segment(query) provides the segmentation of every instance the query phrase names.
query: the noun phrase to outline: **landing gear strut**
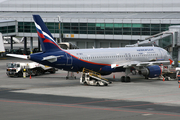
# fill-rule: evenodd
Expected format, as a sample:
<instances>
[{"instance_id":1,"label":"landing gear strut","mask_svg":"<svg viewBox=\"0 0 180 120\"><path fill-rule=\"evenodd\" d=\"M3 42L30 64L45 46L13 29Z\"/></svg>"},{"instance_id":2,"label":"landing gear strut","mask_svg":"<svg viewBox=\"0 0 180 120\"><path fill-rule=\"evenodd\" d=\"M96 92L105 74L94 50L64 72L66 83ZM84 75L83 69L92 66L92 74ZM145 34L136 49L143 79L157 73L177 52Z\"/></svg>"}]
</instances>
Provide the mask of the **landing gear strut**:
<instances>
[{"instance_id":1,"label":"landing gear strut","mask_svg":"<svg viewBox=\"0 0 180 120\"><path fill-rule=\"evenodd\" d=\"M121 77L121 82L131 82L131 80L129 76L128 75L130 72L130 68L126 68L125 73L126 75Z\"/></svg>"},{"instance_id":2,"label":"landing gear strut","mask_svg":"<svg viewBox=\"0 0 180 120\"><path fill-rule=\"evenodd\" d=\"M67 79L76 79L76 76L74 76L74 72L72 72L68 71L66 78Z\"/></svg>"},{"instance_id":3,"label":"landing gear strut","mask_svg":"<svg viewBox=\"0 0 180 120\"><path fill-rule=\"evenodd\" d=\"M121 78L121 82L131 82L131 80L129 76L122 76Z\"/></svg>"}]
</instances>

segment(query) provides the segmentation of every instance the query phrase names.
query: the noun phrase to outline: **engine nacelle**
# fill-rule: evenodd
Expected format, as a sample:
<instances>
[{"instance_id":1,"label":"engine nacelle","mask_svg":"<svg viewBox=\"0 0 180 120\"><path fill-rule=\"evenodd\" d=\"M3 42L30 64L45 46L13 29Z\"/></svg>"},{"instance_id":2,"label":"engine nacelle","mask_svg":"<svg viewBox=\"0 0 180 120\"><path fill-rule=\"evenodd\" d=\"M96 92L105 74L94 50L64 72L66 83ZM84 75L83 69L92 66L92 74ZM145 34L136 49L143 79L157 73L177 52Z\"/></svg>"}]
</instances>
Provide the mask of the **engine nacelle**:
<instances>
[{"instance_id":1,"label":"engine nacelle","mask_svg":"<svg viewBox=\"0 0 180 120\"><path fill-rule=\"evenodd\" d=\"M154 66L149 66L145 68L141 69L141 74L150 78L158 77L162 74L162 70L160 66L156 65L152 65Z\"/></svg>"},{"instance_id":2,"label":"engine nacelle","mask_svg":"<svg viewBox=\"0 0 180 120\"><path fill-rule=\"evenodd\" d=\"M112 68L110 67L112 66L107 66L100 68L99 74L100 72L101 74L102 75L108 75L112 73L114 69Z\"/></svg>"}]
</instances>

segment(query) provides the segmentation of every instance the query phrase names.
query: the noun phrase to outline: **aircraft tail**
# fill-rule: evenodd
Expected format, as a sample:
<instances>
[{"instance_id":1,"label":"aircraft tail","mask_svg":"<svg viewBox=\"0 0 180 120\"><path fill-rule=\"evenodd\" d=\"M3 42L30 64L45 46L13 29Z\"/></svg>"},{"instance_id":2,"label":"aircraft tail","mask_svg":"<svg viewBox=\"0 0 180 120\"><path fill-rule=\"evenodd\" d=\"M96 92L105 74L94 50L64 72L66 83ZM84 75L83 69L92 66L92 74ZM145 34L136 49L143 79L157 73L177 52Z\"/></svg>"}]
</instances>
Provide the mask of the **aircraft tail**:
<instances>
[{"instance_id":1,"label":"aircraft tail","mask_svg":"<svg viewBox=\"0 0 180 120\"><path fill-rule=\"evenodd\" d=\"M52 36L45 24L39 15L33 15L34 21L38 35L42 49L43 52L47 52L56 51L62 50L61 49L55 41Z\"/></svg>"},{"instance_id":2,"label":"aircraft tail","mask_svg":"<svg viewBox=\"0 0 180 120\"><path fill-rule=\"evenodd\" d=\"M3 52L5 52L4 43L3 42L2 33L0 33L0 53Z\"/></svg>"}]
</instances>

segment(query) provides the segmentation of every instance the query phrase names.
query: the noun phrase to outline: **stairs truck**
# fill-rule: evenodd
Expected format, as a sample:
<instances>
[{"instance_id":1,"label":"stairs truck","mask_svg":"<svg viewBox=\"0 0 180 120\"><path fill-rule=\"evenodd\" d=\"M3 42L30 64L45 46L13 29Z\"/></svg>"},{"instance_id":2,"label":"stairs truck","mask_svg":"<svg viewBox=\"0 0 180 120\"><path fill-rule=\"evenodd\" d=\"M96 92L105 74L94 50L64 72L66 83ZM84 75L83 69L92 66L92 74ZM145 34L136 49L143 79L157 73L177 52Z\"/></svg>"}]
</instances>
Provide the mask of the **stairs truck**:
<instances>
[{"instance_id":1,"label":"stairs truck","mask_svg":"<svg viewBox=\"0 0 180 120\"><path fill-rule=\"evenodd\" d=\"M46 72L54 73L58 70L52 67L46 66L45 66L41 64L34 62L25 63L17 62L10 62L5 66L7 66L7 70L6 72L7 76L12 77L22 77L23 75L23 70L26 69L26 76L33 75L41 75L45 73Z\"/></svg>"}]
</instances>

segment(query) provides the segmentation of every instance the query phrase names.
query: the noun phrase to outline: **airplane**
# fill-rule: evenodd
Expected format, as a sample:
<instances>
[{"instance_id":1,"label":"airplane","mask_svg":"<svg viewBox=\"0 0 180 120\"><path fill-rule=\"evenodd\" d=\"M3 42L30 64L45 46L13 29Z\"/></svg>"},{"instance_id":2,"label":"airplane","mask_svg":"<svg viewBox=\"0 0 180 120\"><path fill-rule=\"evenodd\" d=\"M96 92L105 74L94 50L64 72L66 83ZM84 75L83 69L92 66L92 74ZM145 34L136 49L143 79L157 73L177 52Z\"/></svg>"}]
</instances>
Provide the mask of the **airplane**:
<instances>
[{"instance_id":1,"label":"airplane","mask_svg":"<svg viewBox=\"0 0 180 120\"><path fill-rule=\"evenodd\" d=\"M0 33L0 44L1 42L0 47L0 56L3 56L5 52L4 43L3 42L2 33Z\"/></svg>"},{"instance_id":2,"label":"airplane","mask_svg":"<svg viewBox=\"0 0 180 120\"><path fill-rule=\"evenodd\" d=\"M128 75L133 67L134 68L141 72L141 74L145 76L145 78L152 78L161 76L162 72L162 68L158 65L162 64L167 65L172 64L172 58L169 53L165 50L159 47L133 47L111 48L81 49L65 50L61 48L60 48L53 38L53 37L46 26L42 19L39 15L33 15L34 22L37 30L37 32L40 42L42 48L42 52L38 53L31 54L27 56L22 55L8 54L7 55L9 56L27 59L34 61L41 64L46 65L60 69L66 70L67 71L78 72L82 72L83 68L85 68L99 73L103 75L108 75L114 72L125 72L125 76L122 76L121 79L122 82L128 82L130 81L130 77Z\"/></svg>"},{"instance_id":3,"label":"airplane","mask_svg":"<svg viewBox=\"0 0 180 120\"><path fill-rule=\"evenodd\" d=\"M22 37L20 41L18 38L14 37L12 37L12 41L13 40L12 42L15 43L23 43L24 41L24 37ZM10 44L11 42L11 38L11 37L2 37L5 39L3 39L5 44Z\"/></svg>"}]
</instances>

